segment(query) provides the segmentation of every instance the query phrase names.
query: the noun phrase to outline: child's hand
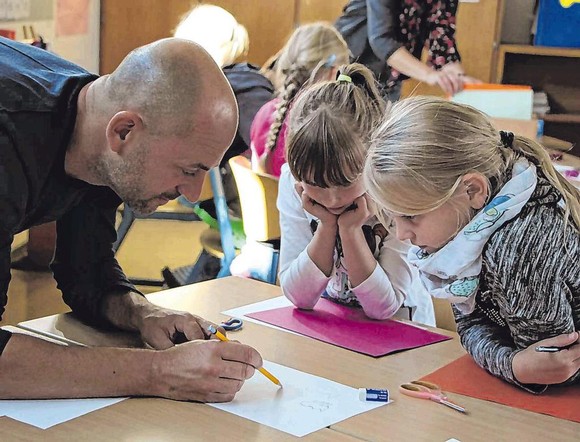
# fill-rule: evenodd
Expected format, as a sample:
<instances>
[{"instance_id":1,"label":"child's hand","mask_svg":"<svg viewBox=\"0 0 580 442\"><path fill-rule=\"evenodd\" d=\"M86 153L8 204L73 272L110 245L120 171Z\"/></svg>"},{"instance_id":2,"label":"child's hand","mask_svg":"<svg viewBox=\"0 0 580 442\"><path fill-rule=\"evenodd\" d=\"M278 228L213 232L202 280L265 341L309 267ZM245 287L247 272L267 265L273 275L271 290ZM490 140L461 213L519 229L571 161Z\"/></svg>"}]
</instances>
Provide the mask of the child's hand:
<instances>
[{"instance_id":1,"label":"child's hand","mask_svg":"<svg viewBox=\"0 0 580 442\"><path fill-rule=\"evenodd\" d=\"M339 231L345 231L351 229L360 229L364 223L372 214L371 210L372 202L366 193L354 200L352 207L344 211L338 218Z\"/></svg>"},{"instance_id":2,"label":"child's hand","mask_svg":"<svg viewBox=\"0 0 580 442\"><path fill-rule=\"evenodd\" d=\"M331 213L323 206L319 204L314 200L307 195L303 188L300 184L296 184L295 188L297 192L300 196L302 201L303 208L309 213L315 217L319 219L320 223L327 225L336 225L337 220L337 216Z\"/></svg>"},{"instance_id":3,"label":"child's hand","mask_svg":"<svg viewBox=\"0 0 580 442\"><path fill-rule=\"evenodd\" d=\"M565 381L574 375L580 368L580 332L573 332L573 333L561 335L540 341L530 346L524 350L516 354L512 362L512 370L516 379L523 384L557 384ZM571 345L571 347L552 353L539 352L534 349L538 346L548 346L563 347Z\"/></svg>"}]
</instances>

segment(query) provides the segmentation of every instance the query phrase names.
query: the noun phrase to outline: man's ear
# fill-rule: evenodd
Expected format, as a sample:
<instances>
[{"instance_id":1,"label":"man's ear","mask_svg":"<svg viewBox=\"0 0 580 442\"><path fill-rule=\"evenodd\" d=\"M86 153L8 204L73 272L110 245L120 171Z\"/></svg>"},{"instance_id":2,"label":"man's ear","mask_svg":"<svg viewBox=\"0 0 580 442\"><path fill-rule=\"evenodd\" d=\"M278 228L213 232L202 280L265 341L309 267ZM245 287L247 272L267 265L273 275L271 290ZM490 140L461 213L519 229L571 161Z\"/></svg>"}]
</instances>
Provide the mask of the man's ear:
<instances>
[{"instance_id":1,"label":"man's ear","mask_svg":"<svg viewBox=\"0 0 580 442\"><path fill-rule=\"evenodd\" d=\"M139 130L143 128L143 123L141 118L137 113L130 111L119 111L110 119L106 129L106 136L109 148L114 152L118 154L122 154L132 138L134 131Z\"/></svg>"},{"instance_id":2,"label":"man's ear","mask_svg":"<svg viewBox=\"0 0 580 442\"><path fill-rule=\"evenodd\" d=\"M488 181L485 176L480 173L474 172L465 174L462 181L469 199L470 208L479 210L485 206L489 192L489 186Z\"/></svg>"}]
</instances>

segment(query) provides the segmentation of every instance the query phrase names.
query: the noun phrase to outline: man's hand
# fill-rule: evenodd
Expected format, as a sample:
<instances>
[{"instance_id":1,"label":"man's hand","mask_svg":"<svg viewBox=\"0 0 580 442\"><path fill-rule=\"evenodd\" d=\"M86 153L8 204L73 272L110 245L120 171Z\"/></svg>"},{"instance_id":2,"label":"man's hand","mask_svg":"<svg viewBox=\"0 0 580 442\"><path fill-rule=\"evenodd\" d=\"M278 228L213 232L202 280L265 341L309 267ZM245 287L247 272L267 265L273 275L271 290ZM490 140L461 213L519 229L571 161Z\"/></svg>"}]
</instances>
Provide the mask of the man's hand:
<instances>
[{"instance_id":1,"label":"man's hand","mask_svg":"<svg viewBox=\"0 0 580 442\"><path fill-rule=\"evenodd\" d=\"M197 339L209 339L210 335L207 329L212 323L190 313L168 309L153 304L140 294L133 292L112 294L106 298L103 307L105 317L114 325L120 329L140 333L144 342L154 348L160 350L166 349L176 344Z\"/></svg>"},{"instance_id":2,"label":"man's hand","mask_svg":"<svg viewBox=\"0 0 580 442\"><path fill-rule=\"evenodd\" d=\"M176 346L156 353L153 362L151 370L151 387L153 395L165 397L170 399L209 402L224 402L231 401L242 386L245 380L253 376L255 369L262 366L262 359L258 352L251 347L235 342L212 341L195 341Z\"/></svg>"},{"instance_id":3,"label":"man's hand","mask_svg":"<svg viewBox=\"0 0 580 442\"><path fill-rule=\"evenodd\" d=\"M579 332L573 332L573 333L561 335L540 341L530 346L524 350L516 354L512 362L512 370L515 377L521 384L556 384L564 382L575 374L580 368L580 343ZM553 353L536 352L535 347L540 346L551 346L562 347L572 345L570 348Z\"/></svg>"},{"instance_id":4,"label":"man's hand","mask_svg":"<svg viewBox=\"0 0 580 442\"><path fill-rule=\"evenodd\" d=\"M139 327L139 331L144 342L154 348L161 350L169 348L181 342L203 339L208 339L210 335L207 328L213 323L207 321L200 317L186 312L172 310L163 308L150 304L150 308L144 311Z\"/></svg>"}]
</instances>

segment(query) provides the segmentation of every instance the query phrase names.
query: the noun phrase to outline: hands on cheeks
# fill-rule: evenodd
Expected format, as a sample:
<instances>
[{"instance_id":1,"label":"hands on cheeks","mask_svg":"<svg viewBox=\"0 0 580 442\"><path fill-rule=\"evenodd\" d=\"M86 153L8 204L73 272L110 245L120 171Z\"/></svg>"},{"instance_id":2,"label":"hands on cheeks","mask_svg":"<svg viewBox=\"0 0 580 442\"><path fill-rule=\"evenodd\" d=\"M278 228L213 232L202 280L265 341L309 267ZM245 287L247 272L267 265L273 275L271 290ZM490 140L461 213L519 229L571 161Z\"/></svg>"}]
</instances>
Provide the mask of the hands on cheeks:
<instances>
[{"instance_id":1,"label":"hands on cheeks","mask_svg":"<svg viewBox=\"0 0 580 442\"><path fill-rule=\"evenodd\" d=\"M517 353L514 357L512 363L512 370L515 377L521 384L544 384L548 385L562 383L574 375L580 368L580 332L573 332L540 341ZM554 353L536 352L535 347L540 346L550 346L563 347L571 345L568 349L563 349Z\"/></svg>"},{"instance_id":2,"label":"hands on cheeks","mask_svg":"<svg viewBox=\"0 0 580 442\"><path fill-rule=\"evenodd\" d=\"M371 215L372 202L367 194L363 194L354 201L351 207L344 211L338 218L339 230L343 231L354 229L360 229L365 222Z\"/></svg>"},{"instance_id":3,"label":"hands on cheeks","mask_svg":"<svg viewBox=\"0 0 580 442\"><path fill-rule=\"evenodd\" d=\"M325 207L314 200L306 193L300 184L296 184L295 189L301 198L303 207L306 211L318 219L323 225L336 225L344 230L352 228L360 228L368 218L372 215L371 211L373 206L371 201L367 194L364 194L355 199L349 208L339 215L336 215L328 211Z\"/></svg>"},{"instance_id":4,"label":"hands on cheeks","mask_svg":"<svg viewBox=\"0 0 580 442\"><path fill-rule=\"evenodd\" d=\"M319 219L320 222L325 225L336 225L337 220L338 216L331 213L324 207L311 198L309 196L304 190L304 189L300 184L296 184L295 188L298 194L301 198L302 204L304 209L313 216Z\"/></svg>"}]
</instances>

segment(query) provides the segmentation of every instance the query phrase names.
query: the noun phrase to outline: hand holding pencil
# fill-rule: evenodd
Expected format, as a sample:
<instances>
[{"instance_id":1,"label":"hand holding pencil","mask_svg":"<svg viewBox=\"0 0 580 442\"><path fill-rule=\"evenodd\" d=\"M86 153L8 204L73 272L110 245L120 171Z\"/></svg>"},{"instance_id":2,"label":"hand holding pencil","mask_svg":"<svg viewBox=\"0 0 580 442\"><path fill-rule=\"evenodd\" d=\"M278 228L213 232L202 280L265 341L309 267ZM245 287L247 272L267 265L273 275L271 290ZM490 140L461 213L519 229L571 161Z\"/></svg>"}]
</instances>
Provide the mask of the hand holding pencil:
<instances>
[{"instance_id":1,"label":"hand holding pencil","mask_svg":"<svg viewBox=\"0 0 580 442\"><path fill-rule=\"evenodd\" d=\"M558 384L566 381L576 374L580 369L580 333L572 332L539 341L516 353L512 361L512 371L516 380L523 384L536 384L547 385Z\"/></svg>"},{"instance_id":2,"label":"hand holding pencil","mask_svg":"<svg viewBox=\"0 0 580 442\"><path fill-rule=\"evenodd\" d=\"M276 377L263 367L261 367L256 369L265 376L271 381L275 384L282 388L283 387L280 381ZM220 341L228 342L229 340L226 336L217 329L213 324L208 327L208 331L216 336Z\"/></svg>"}]
</instances>

